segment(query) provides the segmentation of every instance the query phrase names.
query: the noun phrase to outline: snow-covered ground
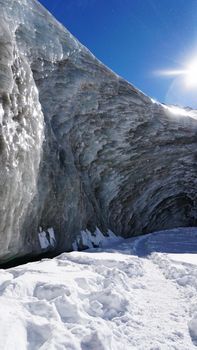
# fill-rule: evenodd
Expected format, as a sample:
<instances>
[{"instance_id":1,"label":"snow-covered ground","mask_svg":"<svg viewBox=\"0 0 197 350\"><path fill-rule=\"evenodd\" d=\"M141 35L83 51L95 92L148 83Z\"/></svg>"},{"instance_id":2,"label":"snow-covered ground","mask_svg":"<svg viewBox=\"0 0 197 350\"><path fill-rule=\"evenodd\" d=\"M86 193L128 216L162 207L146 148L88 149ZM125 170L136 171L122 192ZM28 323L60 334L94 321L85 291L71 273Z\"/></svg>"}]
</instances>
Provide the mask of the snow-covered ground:
<instances>
[{"instance_id":1,"label":"snow-covered ground","mask_svg":"<svg viewBox=\"0 0 197 350\"><path fill-rule=\"evenodd\" d=\"M189 229L184 228L152 234L134 239L125 240L121 239L111 240L109 245L104 244L102 248L92 249L82 252L65 253L51 260L46 259L7 270L0 270L0 350L33 350L37 349L48 350L56 349L61 350L165 350L173 349L180 350L188 350L197 349L197 228Z\"/></svg>"}]
</instances>

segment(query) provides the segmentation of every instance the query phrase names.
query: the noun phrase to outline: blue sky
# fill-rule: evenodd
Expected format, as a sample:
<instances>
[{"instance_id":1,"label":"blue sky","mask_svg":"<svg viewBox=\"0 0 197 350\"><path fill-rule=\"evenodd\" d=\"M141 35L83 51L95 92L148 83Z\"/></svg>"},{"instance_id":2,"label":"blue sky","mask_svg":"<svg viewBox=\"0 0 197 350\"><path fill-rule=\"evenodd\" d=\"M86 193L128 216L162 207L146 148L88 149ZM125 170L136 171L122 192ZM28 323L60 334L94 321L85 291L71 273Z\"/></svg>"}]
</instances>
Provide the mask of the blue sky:
<instances>
[{"instance_id":1,"label":"blue sky","mask_svg":"<svg viewBox=\"0 0 197 350\"><path fill-rule=\"evenodd\" d=\"M152 97L162 102L186 105L197 107L196 97L197 93L197 88L189 89L185 87L183 77L158 75L154 72L167 69L176 70L182 70L188 62L197 58L197 0L41 0L40 2L49 9L58 20L65 25L70 32L78 38L80 42L86 46L104 63L121 76Z\"/></svg>"}]
</instances>

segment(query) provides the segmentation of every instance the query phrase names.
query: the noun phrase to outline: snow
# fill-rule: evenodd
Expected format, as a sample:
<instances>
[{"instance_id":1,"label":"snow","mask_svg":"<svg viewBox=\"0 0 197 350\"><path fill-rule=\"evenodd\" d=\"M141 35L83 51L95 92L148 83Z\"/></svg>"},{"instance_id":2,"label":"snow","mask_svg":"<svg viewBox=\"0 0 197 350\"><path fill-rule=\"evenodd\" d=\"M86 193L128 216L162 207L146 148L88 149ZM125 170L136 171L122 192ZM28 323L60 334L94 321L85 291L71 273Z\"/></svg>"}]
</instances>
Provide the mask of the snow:
<instances>
[{"instance_id":1,"label":"snow","mask_svg":"<svg viewBox=\"0 0 197 350\"><path fill-rule=\"evenodd\" d=\"M126 240L117 238L112 234L108 241L103 240L103 235L99 232L99 247L80 252L76 251L62 254L54 259L46 259L6 270L0 270L0 350L33 350L37 349L46 350L58 349L75 350L183 350L197 349L197 269L196 265L197 251L197 228L181 228L172 230L164 231ZM89 243L90 234L87 230L82 234Z\"/></svg>"},{"instance_id":2,"label":"snow","mask_svg":"<svg viewBox=\"0 0 197 350\"><path fill-rule=\"evenodd\" d=\"M0 124L2 124L4 115L4 111L1 103L0 106Z\"/></svg>"},{"instance_id":3,"label":"snow","mask_svg":"<svg viewBox=\"0 0 197 350\"><path fill-rule=\"evenodd\" d=\"M171 259L174 260L187 263L190 264L197 265L197 254L188 254L184 253L186 254L170 254Z\"/></svg>"},{"instance_id":4,"label":"snow","mask_svg":"<svg viewBox=\"0 0 197 350\"><path fill-rule=\"evenodd\" d=\"M178 117L183 116L187 116L194 119L197 119L197 111L193 109L187 107L185 108L180 106L174 105L169 105L163 104L156 100L157 99L150 98L151 102L154 104L160 105L161 106L171 115L173 115Z\"/></svg>"},{"instance_id":5,"label":"snow","mask_svg":"<svg viewBox=\"0 0 197 350\"><path fill-rule=\"evenodd\" d=\"M167 105L169 106L163 104L162 105L166 110L167 111L172 115L179 117L182 116L188 116L188 117L196 120L197 118L196 110L190 109L185 108L171 105Z\"/></svg>"}]
</instances>

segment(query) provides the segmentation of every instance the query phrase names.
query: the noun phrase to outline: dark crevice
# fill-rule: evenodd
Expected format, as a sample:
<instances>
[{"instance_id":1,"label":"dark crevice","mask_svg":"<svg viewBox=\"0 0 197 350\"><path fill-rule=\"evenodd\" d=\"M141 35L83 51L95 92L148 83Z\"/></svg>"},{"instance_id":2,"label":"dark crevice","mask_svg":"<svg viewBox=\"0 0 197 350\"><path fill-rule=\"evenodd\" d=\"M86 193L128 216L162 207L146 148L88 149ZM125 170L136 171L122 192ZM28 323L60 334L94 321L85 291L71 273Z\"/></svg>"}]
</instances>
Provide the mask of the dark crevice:
<instances>
[{"instance_id":1,"label":"dark crevice","mask_svg":"<svg viewBox=\"0 0 197 350\"><path fill-rule=\"evenodd\" d=\"M50 259L54 258L59 255L63 251L59 251L55 250L57 251L46 252L38 255L29 254L21 257L13 258L10 260L0 264L0 269L7 269L15 267L29 263L39 261L43 259Z\"/></svg>"}]
</instances>

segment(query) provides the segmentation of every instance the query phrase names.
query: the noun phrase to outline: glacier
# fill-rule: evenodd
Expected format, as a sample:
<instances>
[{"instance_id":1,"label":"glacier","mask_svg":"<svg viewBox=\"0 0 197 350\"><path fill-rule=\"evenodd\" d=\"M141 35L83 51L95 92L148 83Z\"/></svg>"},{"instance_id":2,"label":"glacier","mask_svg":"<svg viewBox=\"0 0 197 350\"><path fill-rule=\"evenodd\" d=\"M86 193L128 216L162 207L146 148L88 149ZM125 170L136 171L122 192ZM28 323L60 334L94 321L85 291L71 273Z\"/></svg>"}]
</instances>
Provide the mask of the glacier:
<instances>
[{"instance_id":1,"label":"glacier","mask_svg":"<svg viewBox=\"0 0 197 350\"><path fill-rule=\"evenodd\" d=\"M46 10L35 0L0 0L0 189L0 263L23 256L33 257L49 250L57 253L72 250L76 242L80 242L78 248L82 249L86 247L79 238L80 232L90 232L94 239L95 233L99 230L108 236L109 230L120 236L129 237L145 233L181 226L195 226L197 222L196 161L197 112L187 108L183 109L157 103L103 65Z\"/></svg>"}]
</instances>

